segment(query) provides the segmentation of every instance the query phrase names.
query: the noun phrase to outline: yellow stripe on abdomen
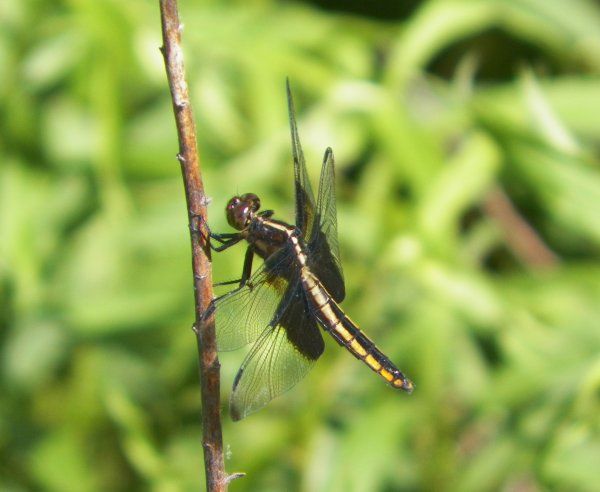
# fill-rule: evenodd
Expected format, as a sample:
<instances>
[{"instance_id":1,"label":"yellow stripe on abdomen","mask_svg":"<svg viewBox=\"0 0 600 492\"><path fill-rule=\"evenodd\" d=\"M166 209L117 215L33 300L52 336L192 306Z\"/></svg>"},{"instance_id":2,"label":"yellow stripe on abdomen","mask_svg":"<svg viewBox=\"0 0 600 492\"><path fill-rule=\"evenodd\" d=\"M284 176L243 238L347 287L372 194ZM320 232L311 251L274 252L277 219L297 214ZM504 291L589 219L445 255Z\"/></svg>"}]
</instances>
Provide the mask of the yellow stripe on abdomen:
<instances>
[{"instance_id":1,"label":"yellow stripe on abdomen","mask_svg":"<svg viewBox=\"0 0 600 492\"><path fill-rule=\"evenodd\" d=\"M307 267L303 267L301 274L302 281L313 310L323 327L338 343L344 347L357 358L361 360L372 370L377 373L388 383L393 387L407 391L412 392L414 385L375 345L345 313L331 297L323 286Z\"/></svg>"}]
</instances>

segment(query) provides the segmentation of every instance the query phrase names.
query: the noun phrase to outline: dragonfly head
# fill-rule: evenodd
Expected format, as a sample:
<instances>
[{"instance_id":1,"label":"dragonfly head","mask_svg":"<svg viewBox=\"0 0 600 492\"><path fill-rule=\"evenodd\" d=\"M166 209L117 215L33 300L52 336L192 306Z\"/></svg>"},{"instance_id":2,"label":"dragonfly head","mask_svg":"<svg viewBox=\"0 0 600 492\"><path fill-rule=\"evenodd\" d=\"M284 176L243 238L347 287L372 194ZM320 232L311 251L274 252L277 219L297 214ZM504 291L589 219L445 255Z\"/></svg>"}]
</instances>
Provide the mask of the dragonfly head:
<instances>
[{"instance_id":1,"label":"dragonfly head","mask_svg":"<svg viewBox=\"0 0 600 492\"><path fill-rule=\"evenodd\" d=\"M247 193L240 196L235 196L231 198L226 207L226 214L228 223L235 229L240 231L246 228L260 207L260 200L258 196L252 193Z\"/></svg>"}]
</instances>

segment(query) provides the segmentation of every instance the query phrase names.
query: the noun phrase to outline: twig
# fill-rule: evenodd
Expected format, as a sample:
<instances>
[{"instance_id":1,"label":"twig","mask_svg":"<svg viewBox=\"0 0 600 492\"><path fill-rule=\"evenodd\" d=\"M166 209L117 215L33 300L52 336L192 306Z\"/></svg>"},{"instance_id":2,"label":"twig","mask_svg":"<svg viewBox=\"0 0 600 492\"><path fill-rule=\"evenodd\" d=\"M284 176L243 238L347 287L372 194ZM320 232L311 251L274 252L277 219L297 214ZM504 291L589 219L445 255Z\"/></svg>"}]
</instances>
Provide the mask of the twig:
<instances>
[{"instance_id":1,"label":"twig","mask_svg":"<svg viewBox=\"0 0 600 492\"><path fill-rule=\"evenodd\" d=\"M488 195L483 205L485 212L491 217L497 221L501 228L507 245L516 257L524 264L531 267L554 267L559 261L558 256L544 243L542 239L526 220L521 216L503 190L495 187Z\"/></svg>"},{"instance_id":2,"label":"twig","mask_svg":"<svg viewBox=\"0 0 600 492\"><path fill-rule=\"evenodd\" d=\"M218 492L226 490L227 486L224 464L220 415L220 365L217 357L214 318L203 320L202 315L206 310L213 296L209 246L206 239L208 235L206 229L206 206L207 202L201 177L195 132L195 127L184 70L183 55L180 44L180 25L176 0L160 0L160 6L163 42L162 51L171 94L179 141L179 152L178 156L181 166L186 197L192 249L192 264L194 277L195 307L195 320L194 329L197 339L200 367L202 411L203 444L207 491Z\"/></svg>"}]
</instances>

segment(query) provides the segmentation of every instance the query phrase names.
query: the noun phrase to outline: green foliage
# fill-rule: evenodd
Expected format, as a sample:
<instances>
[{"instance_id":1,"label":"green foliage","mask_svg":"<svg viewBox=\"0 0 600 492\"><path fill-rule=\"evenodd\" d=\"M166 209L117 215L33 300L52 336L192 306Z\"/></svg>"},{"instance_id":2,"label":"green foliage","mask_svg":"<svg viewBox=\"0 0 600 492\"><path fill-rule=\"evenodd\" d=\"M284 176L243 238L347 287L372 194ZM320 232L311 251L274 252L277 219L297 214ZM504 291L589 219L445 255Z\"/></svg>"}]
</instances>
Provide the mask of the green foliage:
<instances>
[{"instance_id":1,"label":"green foliage","mask_svg":"<svg viewBox=\"0 0 600 492\"><path fill-rule=\"evenodd\" d=\"M297 101L299 128L315 187L323 150L330 145L336 154L340 243L348 290L346 309L417 384L411 397L394 392L330 340L322 361L304 382L257 414L235 425L223 417L228 471L245 471L249 476L232 484L232 490L372 491L377 490L598 490L600 454L600 171L598 121L600 98L600 9L594 0L431 0L396 18L386 20L326 11L296 2L181 2L186 62L197 120L205 186L213 199L209 215L214 231L227 231L222 207L233 192L254 191L283 218L291 219L291 164L283 80L289 75ZM203 483L199 396L187 224L172 114L160 52L158 2L3 0L0 13L0 490L199 490ZM242 265L242 249L215 257L215 280L236 278ZM222 354L224 400L244 353ZM500 190L529 228L523 233L509 216L493 213ZM533 233L556 255L542 256L526 232ZM524 238L526 254L514 245Z\"/></svg>"}]
</instances>

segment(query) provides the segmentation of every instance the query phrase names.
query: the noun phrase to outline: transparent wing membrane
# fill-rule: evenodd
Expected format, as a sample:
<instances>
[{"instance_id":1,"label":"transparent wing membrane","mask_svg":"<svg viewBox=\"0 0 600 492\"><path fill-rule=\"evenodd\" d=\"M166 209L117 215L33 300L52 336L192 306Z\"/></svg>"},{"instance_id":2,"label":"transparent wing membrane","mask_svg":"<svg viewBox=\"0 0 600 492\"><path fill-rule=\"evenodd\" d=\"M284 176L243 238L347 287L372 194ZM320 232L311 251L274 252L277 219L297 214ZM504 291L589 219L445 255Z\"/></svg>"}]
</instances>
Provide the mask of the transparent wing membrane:
<instances>
[{"instance_id":1,"label":"transparent wing membrane","mask_svg":"<svg viewBox=\"0 0 600 492\"><path fill-rule=\"evenodd\" d=\"M313 193L307 173L303 151L300 142L296 121L294 105L288 80L286 82L287 94L293 158L294 162L295 200L296 225L302 232L304 238L307 239L313 227L313 223L315 218L315 201Z\"/></svg>"},{"instance_id":2,"label":"transparent wing membrane","mask_svg":"<svg viewBox=\"0 0 600 492\"><path fill-rule=\"evenodd\" d=\"M324 349L324 343L315 321L304 307L303 297L301 302L290 302L286 311L282 313L280 321L267 327L255 343L243 363L235 379L230 401L230 412L233 420L239 420L260 409L273 399L291 388L306 375ZM303 293L299 284L290 295L294 297ZM290 330L289 322L295 326ZM300 338L294 336L294 334L301 334Z\"/></svg>"},{"instance_id":3,"label":"transparent wing membrane","mask_svg":"<svg viewBox=\"0 0 600 492\"><path fill-rule=\"evenodd\" d=\"M325 153L320 177L317 208L317 218L308 243L308 251L313 271L336 301L341 302L345 296L345 286L340 258L337 231L337 215L335 185L334 159L332 149L328 148Z\"/></svg>"},{"instance_id":4,"label":"transparent wing membrane","mask_svg":"<svg viewBox=\"0 0 600 492\"><path fill-rule=\"evenodd\" d=\"M283 295L289 287L289 282L285 277L275 275L275 271L289 271L292 265L293 258L287 250L282 250L274 255L255 272L244 287L233 291L219 298L214 301L218 351L235 350L256 340L259 336L272 321L278 309Z\"/></svg>"}]
</instances>

